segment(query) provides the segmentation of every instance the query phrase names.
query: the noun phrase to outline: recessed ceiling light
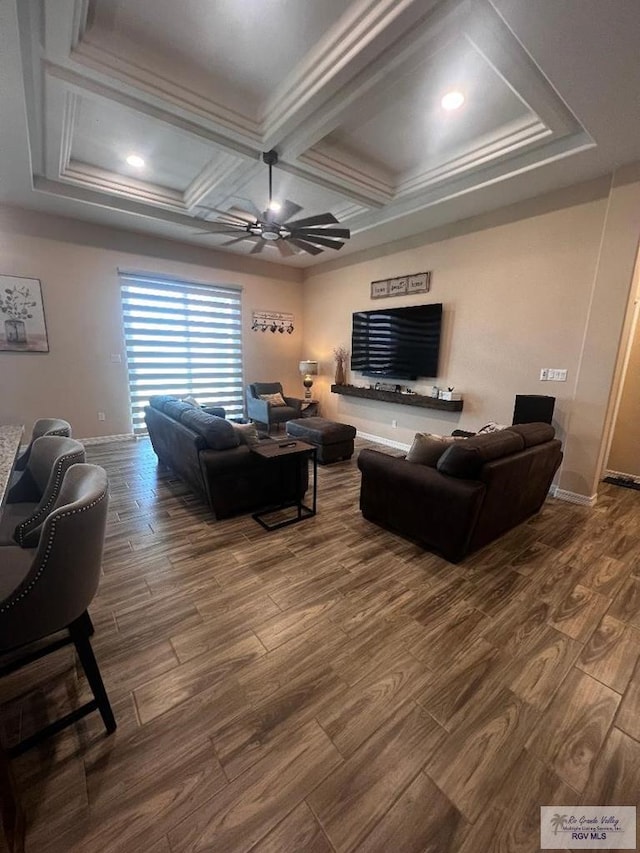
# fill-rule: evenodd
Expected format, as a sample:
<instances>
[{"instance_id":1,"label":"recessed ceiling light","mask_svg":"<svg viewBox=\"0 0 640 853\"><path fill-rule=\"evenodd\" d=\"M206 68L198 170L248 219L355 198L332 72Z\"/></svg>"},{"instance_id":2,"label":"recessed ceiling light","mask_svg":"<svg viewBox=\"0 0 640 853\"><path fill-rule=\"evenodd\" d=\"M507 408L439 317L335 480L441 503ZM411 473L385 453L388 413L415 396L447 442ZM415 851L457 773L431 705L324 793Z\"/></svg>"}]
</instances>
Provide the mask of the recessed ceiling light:
<instances>
[{"instance_id":1,"label":"recessed ceiling light","mask_svg":"<svg viewBox=\"0 0 640 853\"><path fill-rule=\"evenodd\" d=\"M272 200L268 206L269 209L274 212L278 212L281 208L281 203L275 200Z\"/></svg>"},{"instance_id":2,"label":"recessed ceiling light","mask_svg":"<svg viewBox=\"0 0 640 853\"><path fill-rule=\"evenodd\" d=\"M443 96L441 103L442 108L448 111L459 109L463 104L465 99L463 94L458 91L450 91Z\"/></svg>"},{"instance_id":3,"label":"recessed ceiling light","mask_svg":"<svg viewBox=\"0 0 640 853\"><path fill-rule=\"evenodd\" d=\"M140 156L136 154L131 154L126 157L126 162L129 166L140 169L144 167L145 163L144 159Z\"/></svg>"}]
</instances>

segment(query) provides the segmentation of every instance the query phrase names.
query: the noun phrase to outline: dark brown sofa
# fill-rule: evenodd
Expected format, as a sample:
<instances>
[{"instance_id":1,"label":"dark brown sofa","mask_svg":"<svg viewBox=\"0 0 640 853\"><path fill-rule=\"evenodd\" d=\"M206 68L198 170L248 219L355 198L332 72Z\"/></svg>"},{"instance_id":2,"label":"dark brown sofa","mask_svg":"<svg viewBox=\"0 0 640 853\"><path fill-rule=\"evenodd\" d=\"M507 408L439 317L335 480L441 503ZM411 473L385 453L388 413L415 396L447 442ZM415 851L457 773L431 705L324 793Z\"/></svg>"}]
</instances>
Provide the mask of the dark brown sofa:
<instances>
[{"instance_id":1,"label":"dark brown sofa","mask_svg":"<svg viewBox=\"0 0 640 853\"><path fill-rule=\"evenodd\" d=\"M457 563L466 555L490 542L539 511L548 493L555 473L562 459L561 445L549 424L536 423L513 426L501 431L458 441L446 448L434 467L407 461L405 457L394 457L372 450L362 450L357 463L362 473L360 507L365 518L405 536Z\"/></svg>"},{"instance_id":2,"label":"dark brown sofa","mask_svg":"<svg viewBox=\"0 0 640 853\"><path fill-rule=\"evenodd\" d=\"M294 457L273 463L251 452L250 447L242 442L238 434L229 421L167 396L152 397L149 406L145 408L145 420L153 448L159 460L170 468L194 490L205 498L217 518L225 518L240 513L295 499L299 488L298 460ZM308 471L304 468L302 480L303 494L308 485ZM260 441L274 441L264 435Z\"/></svg>"}]
</instances>

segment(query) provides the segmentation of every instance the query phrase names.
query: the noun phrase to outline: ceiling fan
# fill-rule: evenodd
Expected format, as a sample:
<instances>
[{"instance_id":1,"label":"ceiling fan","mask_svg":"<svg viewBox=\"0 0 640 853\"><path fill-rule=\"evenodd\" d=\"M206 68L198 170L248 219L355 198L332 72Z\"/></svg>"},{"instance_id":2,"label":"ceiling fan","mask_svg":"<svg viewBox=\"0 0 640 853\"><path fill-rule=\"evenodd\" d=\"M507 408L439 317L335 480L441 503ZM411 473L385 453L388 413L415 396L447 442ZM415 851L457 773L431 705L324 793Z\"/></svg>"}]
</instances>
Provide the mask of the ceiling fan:
<instances>
[{"instance_id":1,"label":"ceiling fan","mask_svg":"<svg viewBox=\"0 0 640 853\"><path fill-rule=\"evenodd\" d=\"M232 208L226 211L208 208L218 215L217 221L211 222L204 233L236 235L242 233L222 245L227 246L247 240L255 242L250 254L260 253L267 244L275 245L282 256L290 256L303 251L313 255L320 254L326 248L338 250L344 246L344 241L350 238L350 229L331 227L340 223L331 212L299 219L290 219L303 210L301 206L285 199L281 204L274 201L272 195L272 167L278 163L278 156L275 150L262 153L262 159L269 169L269 202L266 210L262 212L250 202L248 211Z\"/></svg>"}]
</instances>

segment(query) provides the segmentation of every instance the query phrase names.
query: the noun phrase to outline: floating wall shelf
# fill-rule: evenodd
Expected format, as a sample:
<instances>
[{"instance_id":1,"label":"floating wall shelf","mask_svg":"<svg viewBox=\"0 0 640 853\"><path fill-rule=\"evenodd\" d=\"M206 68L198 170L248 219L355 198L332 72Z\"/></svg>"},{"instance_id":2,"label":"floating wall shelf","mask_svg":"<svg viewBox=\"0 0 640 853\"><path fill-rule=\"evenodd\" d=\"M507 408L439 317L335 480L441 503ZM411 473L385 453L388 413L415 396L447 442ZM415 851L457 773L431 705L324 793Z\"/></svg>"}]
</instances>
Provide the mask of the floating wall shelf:
<instances>
[{"instance_id":1,"label":"floating wall shelf","mask_svg":"<svg viewBox=\"0 0 640 853\"><path fill-rule=\"evenodd\" d=\"M463 411L463 400L448 401L428 396L413 394L406 394L399 392L379 390L350 385L338 385L332 384L331 389L332 393L353 397L376 400L415 407L430 408L443 411L456 412Z\"/></svg>"}]
</instances>

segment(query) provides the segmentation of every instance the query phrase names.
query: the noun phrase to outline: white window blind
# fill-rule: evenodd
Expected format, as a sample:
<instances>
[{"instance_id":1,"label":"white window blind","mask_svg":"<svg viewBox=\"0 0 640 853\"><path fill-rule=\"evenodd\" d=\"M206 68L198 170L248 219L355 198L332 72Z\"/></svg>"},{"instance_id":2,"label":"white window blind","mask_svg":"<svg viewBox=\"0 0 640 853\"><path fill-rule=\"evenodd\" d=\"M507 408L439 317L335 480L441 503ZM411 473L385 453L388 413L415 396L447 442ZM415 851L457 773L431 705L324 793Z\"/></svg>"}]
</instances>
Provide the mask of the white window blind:
<instances>
[{"instance_id":1,"label":"white window blind","mask_svg":"<svg viewBox=\"0 0 640 853\"><path fill-rule=\"evenodd\" d=\"M195 284L156 277L120 273L124 332L126 347L133 428L135 433L145 432L144 408L154 394L193 395L201 404L224 406L228 417L241 416L243 411L243 394L241 292L233 287Z\"/></svg>"}]
</instances>

